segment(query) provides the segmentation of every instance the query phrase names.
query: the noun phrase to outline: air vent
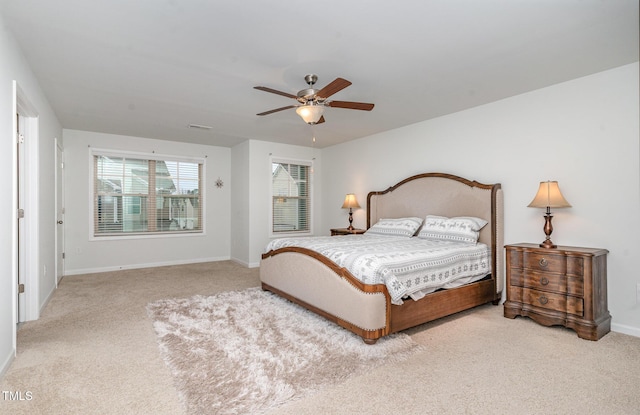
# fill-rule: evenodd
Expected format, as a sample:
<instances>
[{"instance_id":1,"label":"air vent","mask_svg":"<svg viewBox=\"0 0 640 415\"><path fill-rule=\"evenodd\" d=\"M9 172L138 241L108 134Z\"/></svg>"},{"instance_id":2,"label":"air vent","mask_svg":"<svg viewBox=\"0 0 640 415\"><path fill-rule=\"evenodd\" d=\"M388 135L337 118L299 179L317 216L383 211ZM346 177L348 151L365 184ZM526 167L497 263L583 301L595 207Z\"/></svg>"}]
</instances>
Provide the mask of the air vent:
<instances>
[{"instance_id":1,"label":"air vent","mask_svg":"<svg viewBox=\"0 0 640 415\"><path fill-rule=\"evenodd\" d=\"M198 124L189 124L189 128L194 128L196 129L209 130L213 128L210 126Z\"/></svg>"}]
</instances>

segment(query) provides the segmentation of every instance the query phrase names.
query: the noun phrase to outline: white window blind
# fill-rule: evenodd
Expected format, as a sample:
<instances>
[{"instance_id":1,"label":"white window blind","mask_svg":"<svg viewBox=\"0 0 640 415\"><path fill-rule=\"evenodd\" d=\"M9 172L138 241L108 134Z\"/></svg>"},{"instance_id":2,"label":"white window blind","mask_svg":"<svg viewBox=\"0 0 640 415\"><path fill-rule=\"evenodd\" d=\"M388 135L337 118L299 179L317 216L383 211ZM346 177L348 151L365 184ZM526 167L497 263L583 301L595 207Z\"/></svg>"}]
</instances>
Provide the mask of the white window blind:
<instances>
[{"instance_id":1,"label":"white window blind","mask_svg":"<svg viewBox=\"0 0 640 415\"><path fill-rule=\"evenodd\" d=\"M310 164L281 161L272 161L272 233L310 233L310 176L311 168Z\"/></svg>"},{"instance_id":2,"label":"white window blind","mask_svg":"<svg viewBox=\"0 0 640 415\"><path fill-rule=\"evenodd\" d=\"M93 202L94 236L106 236L153 233L202 232L202 202L201 198L203 162L199 161L185 161L159 158L154 155L153 159L138 155L93 154L94 176L94 193Z\"/></svg>"}]
</instances>

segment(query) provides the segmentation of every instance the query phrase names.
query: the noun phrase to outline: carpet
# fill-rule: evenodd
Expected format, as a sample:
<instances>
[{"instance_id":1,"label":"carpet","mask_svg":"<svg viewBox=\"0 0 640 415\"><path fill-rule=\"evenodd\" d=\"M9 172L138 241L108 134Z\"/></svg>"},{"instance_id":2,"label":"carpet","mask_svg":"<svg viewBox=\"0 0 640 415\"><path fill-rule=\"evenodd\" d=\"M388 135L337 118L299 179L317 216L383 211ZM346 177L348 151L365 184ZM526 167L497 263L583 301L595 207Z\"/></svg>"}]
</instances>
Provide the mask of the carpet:
<instances>
[{"instance_id":1,"label":"carpet","mask_svg":"<svg viewBox=\"0 0 640 415\"><path fill-rule=\"evenodd\" d=\"M183 406L188 414L260 414L293 400L301 398L330 385L336 384L386 363L403 360L422 348L406 334L395 334L381 339L374 345L366 345L360 337L280 297L259 288L251 288L246 290L225 292L210 296L196 296L184 299L165 299L148 304L147 311L156 332L161 355L170 369Z\"/></svg>"}]
</instances>

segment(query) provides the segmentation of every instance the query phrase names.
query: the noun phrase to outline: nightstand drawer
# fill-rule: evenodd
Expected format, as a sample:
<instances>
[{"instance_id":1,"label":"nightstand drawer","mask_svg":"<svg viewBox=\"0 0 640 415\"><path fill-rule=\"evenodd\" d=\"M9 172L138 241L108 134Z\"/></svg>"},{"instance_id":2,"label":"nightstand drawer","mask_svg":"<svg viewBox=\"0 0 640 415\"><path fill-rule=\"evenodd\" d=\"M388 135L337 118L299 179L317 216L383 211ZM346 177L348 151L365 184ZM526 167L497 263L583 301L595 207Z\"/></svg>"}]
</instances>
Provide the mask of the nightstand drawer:
<instances>
[{"instance_id":1,"label":"nightstand drawer","mask_svg":"<svg viewBox=\"0 0 640 415\"><path fill-rule=\"evenodd\" d=\"M523 303L542 308L557 311L582 317L584 308L583 299L575 297L540 291L533 289L515 287L511 287L510 291L513 295L512 297L514 301L519 301Z\"/></svg>"},{"instance_id":2,"label":"nightstand drawer","mask_svg":"<svg viewBox=\"0 0 640 415\"><path fill-rule=\"evenodd\" d=\"M562 275L566 273L566 256L535 252L524 252L523 259L524 263L523 266L528 269L540 271L546 271L551 270Z\"/></svg>"},{"instance_id":3,"label":"nightstand drawer","mask_svg":"<svg viewBox=\"0 0 640 415\"><path fill-rule=\"evenodd\" d=\"M582 297L584 292L584 283L581 277L568 276L561 274L551 273L547 272L529 271L525 273L523 269L512 269L510 271L510 284L513 286L518 286L540 290L553 292L561 294L568 294Z\"/></svg>"}]
</instances>

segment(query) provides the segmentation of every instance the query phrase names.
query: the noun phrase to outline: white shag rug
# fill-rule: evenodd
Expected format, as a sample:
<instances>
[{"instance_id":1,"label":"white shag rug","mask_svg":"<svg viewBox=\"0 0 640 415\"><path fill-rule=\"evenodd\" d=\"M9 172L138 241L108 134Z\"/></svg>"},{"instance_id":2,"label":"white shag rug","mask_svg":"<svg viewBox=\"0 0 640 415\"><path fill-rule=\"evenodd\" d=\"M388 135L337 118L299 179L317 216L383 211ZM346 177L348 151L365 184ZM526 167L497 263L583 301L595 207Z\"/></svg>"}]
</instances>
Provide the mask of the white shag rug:
<instances>
[{"instance_id":1,"label":"white shag rug","mask_svg":"<svg viewBox=\"0 0 640 415\"><path fill-rule=\"evenodd\" d=\"M208 297L196 296L185 299L170 299L153 302L147 306L148 315L152 318L162 356L170 369L184 406L188 414L259 414L330 385L343 382L352 376L357 375L385 363L402 360L422 348L406 334L395 334L381 339L374 345L366 345L360 337L280 297L259 288L253 288L241 291L225 292Z\"/></svg>"}]
</instances>

